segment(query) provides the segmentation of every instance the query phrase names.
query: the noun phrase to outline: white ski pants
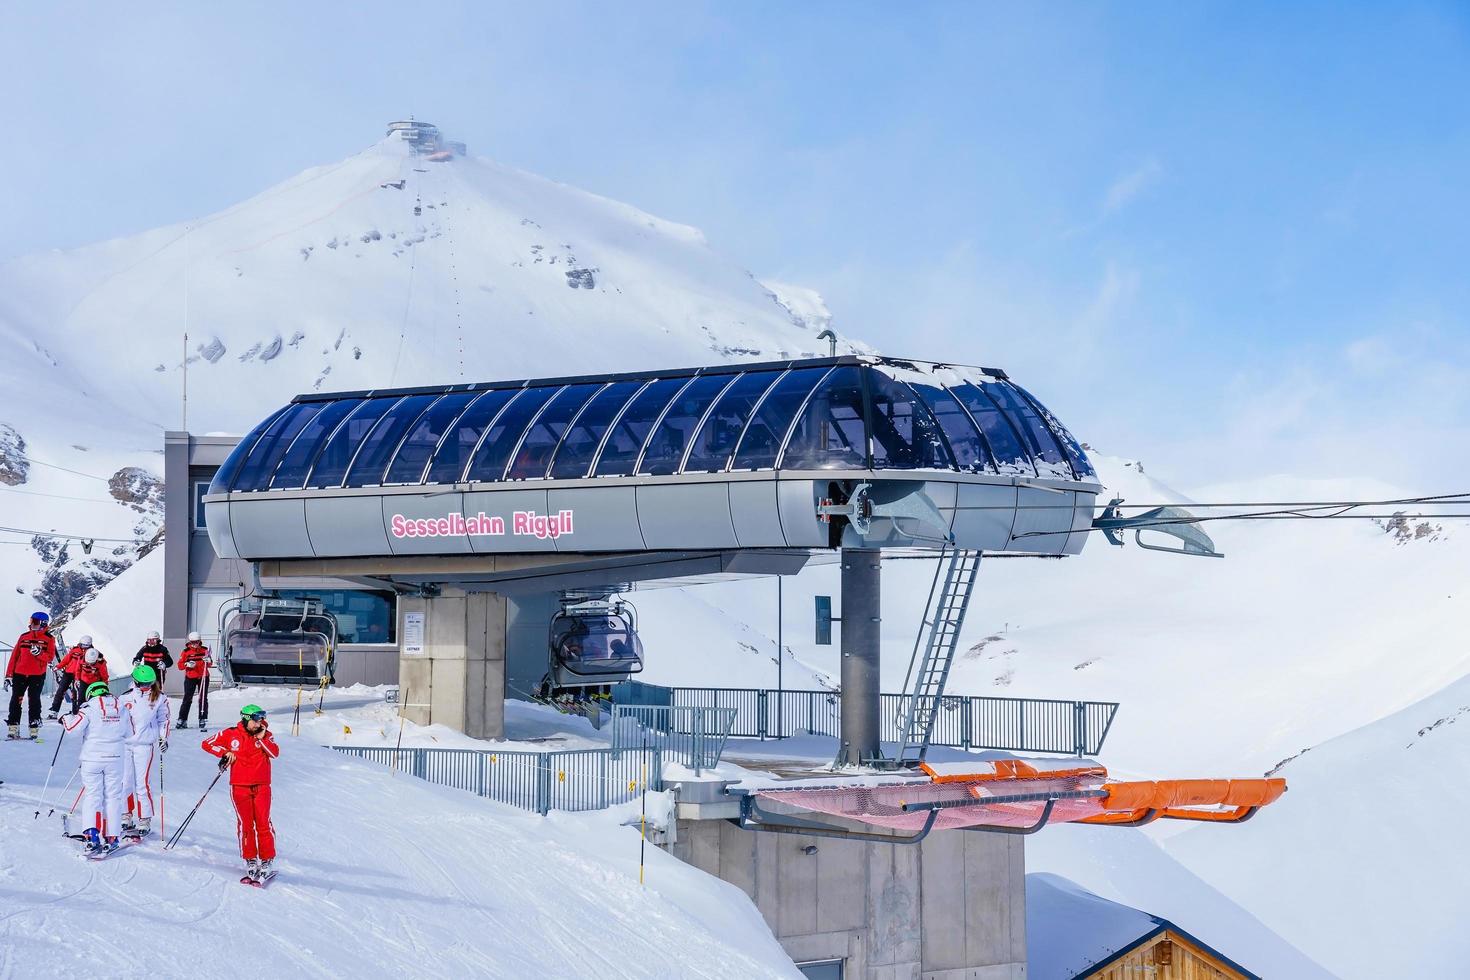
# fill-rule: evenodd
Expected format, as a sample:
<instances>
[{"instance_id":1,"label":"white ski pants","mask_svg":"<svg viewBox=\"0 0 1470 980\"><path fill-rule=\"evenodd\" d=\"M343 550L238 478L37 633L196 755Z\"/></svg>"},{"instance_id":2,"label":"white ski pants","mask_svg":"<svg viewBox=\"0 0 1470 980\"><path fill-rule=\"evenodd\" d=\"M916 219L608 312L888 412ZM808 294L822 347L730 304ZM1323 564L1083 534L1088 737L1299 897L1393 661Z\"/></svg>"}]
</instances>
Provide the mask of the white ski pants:
<instances>
[{"instance_id":1,"label":"white ski pants","mask_svg":"<svg viewBox=\"0 0 1470 980\"><path fill-rule=\"evenodd\" d=\"M118 836L121 832L121 813L126 791L124 784L124 760L122 755L112 759L94 760L82 760L80 769L85 789L83 818L95 820L94 824L103 836Z\"/></svg>"},{"instance_id":2,"label":"white ski pants","mask_svg":"<svg viewBox=\"0 0 1470 980\"><path fill-rule=\"evenodd\" d=\"M142 745L128 744L124 746L124 775L125 793L128 797L128 808L140 818L153 818L155 809L151 781L155 771L156 744L151 743Z\"/></svg>"}]
</instances>

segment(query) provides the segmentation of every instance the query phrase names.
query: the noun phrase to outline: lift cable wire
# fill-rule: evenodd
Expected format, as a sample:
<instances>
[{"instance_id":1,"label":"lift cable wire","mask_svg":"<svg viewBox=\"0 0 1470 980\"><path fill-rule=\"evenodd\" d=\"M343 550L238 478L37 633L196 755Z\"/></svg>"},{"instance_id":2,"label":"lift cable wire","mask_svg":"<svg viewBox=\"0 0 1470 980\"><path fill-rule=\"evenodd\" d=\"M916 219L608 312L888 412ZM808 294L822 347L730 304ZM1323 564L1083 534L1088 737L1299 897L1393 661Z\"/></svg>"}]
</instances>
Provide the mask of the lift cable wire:
<instances>
[{"instance_id":1,"label":"lift cable wire","mask_svg":"<svg viewBox=\"0 0 1470 980\"><path fill-rule=\"evenodd\" d=\"M1363 519L1378 520L1414 519L1419 520L1449 520L1470 518L1470 513L1412 513L1394 512L1383 514L1348 513L1360 509L1408 504L1449 506L1470 504L1465 493L1389 500L1325 503L1287 506L1283 508L1236 514L1196 515L1161 517L1120 528L1089 527L1066 532L1050 531L1031 531L1012 535L1012 540L1034 536L1054 536L1059 533L1088 533L1105 530L1140 530L1157 527L1198 524L1218 521ZM1207 506L1215 508L1246 506L1250 505L1215 504L1207 505L1182 504L1164 506Z\"/></svg>"},{"instance_id":2,"label":"lift cable wire","mask_svg":"<svg viewBox=\"0 0 1470 980\"><path fill-rule=\"evenodd\" d=\"M117 538L36 530L4 526L0 526L0 532L16 533L51 539L66 540L72 540L82 542L89 541L103 543L140 544L147 540L142 538Z\"/></svg>"}]
</instances>

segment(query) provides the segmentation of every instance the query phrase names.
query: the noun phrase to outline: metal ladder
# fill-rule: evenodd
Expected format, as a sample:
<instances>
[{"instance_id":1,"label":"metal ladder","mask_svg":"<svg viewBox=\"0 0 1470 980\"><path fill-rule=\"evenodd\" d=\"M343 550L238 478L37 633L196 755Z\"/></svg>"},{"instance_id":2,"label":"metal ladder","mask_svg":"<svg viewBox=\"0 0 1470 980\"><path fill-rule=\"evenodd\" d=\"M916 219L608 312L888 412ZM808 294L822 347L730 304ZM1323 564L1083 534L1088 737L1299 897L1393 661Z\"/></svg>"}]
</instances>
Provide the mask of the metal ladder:
<instances>
[{"instance_id":1,"label":"metal ladder","mask_svg":"<svg viewBox=\"0 0 1470 980\"><path fill-rule=\"evenodd\" d=\"M896 767L921 763L927 751L982 556L979 551L946 547L950 557L946 566L942 551L903 688L905 696L898 721L900 734L893 763Z\"/></svg>"}]
</instances>

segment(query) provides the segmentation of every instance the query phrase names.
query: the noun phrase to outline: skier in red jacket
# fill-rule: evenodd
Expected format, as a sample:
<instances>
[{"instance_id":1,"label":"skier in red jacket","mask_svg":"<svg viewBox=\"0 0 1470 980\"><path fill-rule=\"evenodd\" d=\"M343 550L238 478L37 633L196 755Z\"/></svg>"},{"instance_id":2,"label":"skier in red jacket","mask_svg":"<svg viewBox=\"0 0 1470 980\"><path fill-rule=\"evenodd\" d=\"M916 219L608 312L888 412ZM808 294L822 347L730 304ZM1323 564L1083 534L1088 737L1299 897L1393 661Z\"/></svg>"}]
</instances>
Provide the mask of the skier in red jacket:
<instances>
[{"instance_id":1,"label":"skier in red jacket","mask_svg":"<svg viewBox=\"0 0 1470 980\"><path fill-rule=\"evenodd\" d=\"M93 648L91 635L83 635L76 646L69 649L57 666L57 685L47 719L56 720L63 701L68 692L72 692L73 714L77 713L85 699L84 694L86 687L98 680L108 680L105 661ZM74 690L80 678L86 676L79 690ZM86 659L89 652L95 654L90 665ZM96 669L98 661L102 662L100 672Z\"/></svg>"},{"instance_id":2,"label":"skier in red jacket","mask_svg":"<svg viewBox=\"0 0 1470 980\"><path fill-rule=\"evenodd\" d=\"M7 722L9 739L19 739L19 725L23 700L28 702L29 735L33 739L38 736L42 713L41 692L49 666L56 657L56 641L48 632L49 616L45 611L37 611L31 615L28 629L18 638L11 652L4 674L4 688L11 692Z\"/></svg>"},{"instance_id":3,"label":"skier in red jacket","mask_svg":"<svg viewBox=\"0 0 1470 980\"><path fill-rule=\"evenodd\" d=\"M210 673L213 664L209 649L203 643L199 633L191 632L178 660L185 678L183 697L181 701L177 724L178 730L186 727L191 705L197 692L199 700L199 730L207 728Z\"/></svg>"},{"instance_id":4,"label":"skier in red jacket","mask_svg":"<svg viewBox=\"0 0 1470 980\"><path fill-rule=\"evenodd\" d=\"M271 760L279 756L279 748L268 728L266 712L255 704L248 704L241 709L241 720L238 725L221 731L201 743L203 750L222 759L230 768L230 783L237 816L241 852L247 866L246 880L262 884L274 875L273 862L275 855L274 831L270 819L271 787Z\"/></svg>"}]
</instances>

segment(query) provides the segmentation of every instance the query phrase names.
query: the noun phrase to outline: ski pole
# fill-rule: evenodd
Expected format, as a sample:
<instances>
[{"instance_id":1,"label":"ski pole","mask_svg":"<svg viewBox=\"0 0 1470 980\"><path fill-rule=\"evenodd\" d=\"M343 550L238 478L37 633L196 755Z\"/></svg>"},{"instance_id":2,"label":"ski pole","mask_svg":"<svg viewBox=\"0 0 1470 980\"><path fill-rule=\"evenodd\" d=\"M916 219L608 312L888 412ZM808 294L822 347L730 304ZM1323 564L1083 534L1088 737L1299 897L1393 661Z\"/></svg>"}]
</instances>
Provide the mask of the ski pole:
<instances>
[{"instance_id":1,"label":"ski pole","mask_svg":"<svg viewBox=\"0 0 1470 980\"><path fill-rule=\"evenodd\" d=\"M63 789L61 798L63 799L70 786L75 779L80 770L79 768L72 773ZM56 808L54 802L47 814L48 820L54 813Z\"/></svg>"},{"instance_id":2,"label":"ski pole","mask_svg":"<svg viewBox=\"0 0 1470 980\"><path fill-rule=\"evenodd\" d=\"M75 810L81 799L85 791L85 784L79 790L78 794L68 812L68 816L75 812Z\"/></svg>"},{"instance_id":3,"label":"ski pole","mask_svg":"<svg viewBox=\"0 0 1470 980\"><path fill-rule=\"evenodd\" d=\"M194 816L200 808L211 790L212 790L226 770L228 764L222 759L216 776L194 807L184 819L179 827L165 845L164 849L172 849Z\"/></svg>"},{"instance_id":4,"label":"ski pole","mask_svg":"<svg viewBox=\"0 0 1470 980\"><path fill-rule=\"evenodd\" d=\"M50 780L52 776L59 753L60 748L65 736L67 729L63 726L62 735L58 739L56 748L43 788L41 797L43 800L48 790ZM39 805L33 819L39 818L40 814Z\"/></svg>"},{"instance_id":5,"label":"ski pole","mask_svg":"<svg viewBox=\"0 0 1470 980\"><path fill-rule=\"evenodd\" d=\"M164 805L166 800L164 784L164 758L165 752L161 750L159 756L159 784L160 788L158 812L159 816L159 832L161 838L165 835Z\"/></svg>"}]
</instances>

